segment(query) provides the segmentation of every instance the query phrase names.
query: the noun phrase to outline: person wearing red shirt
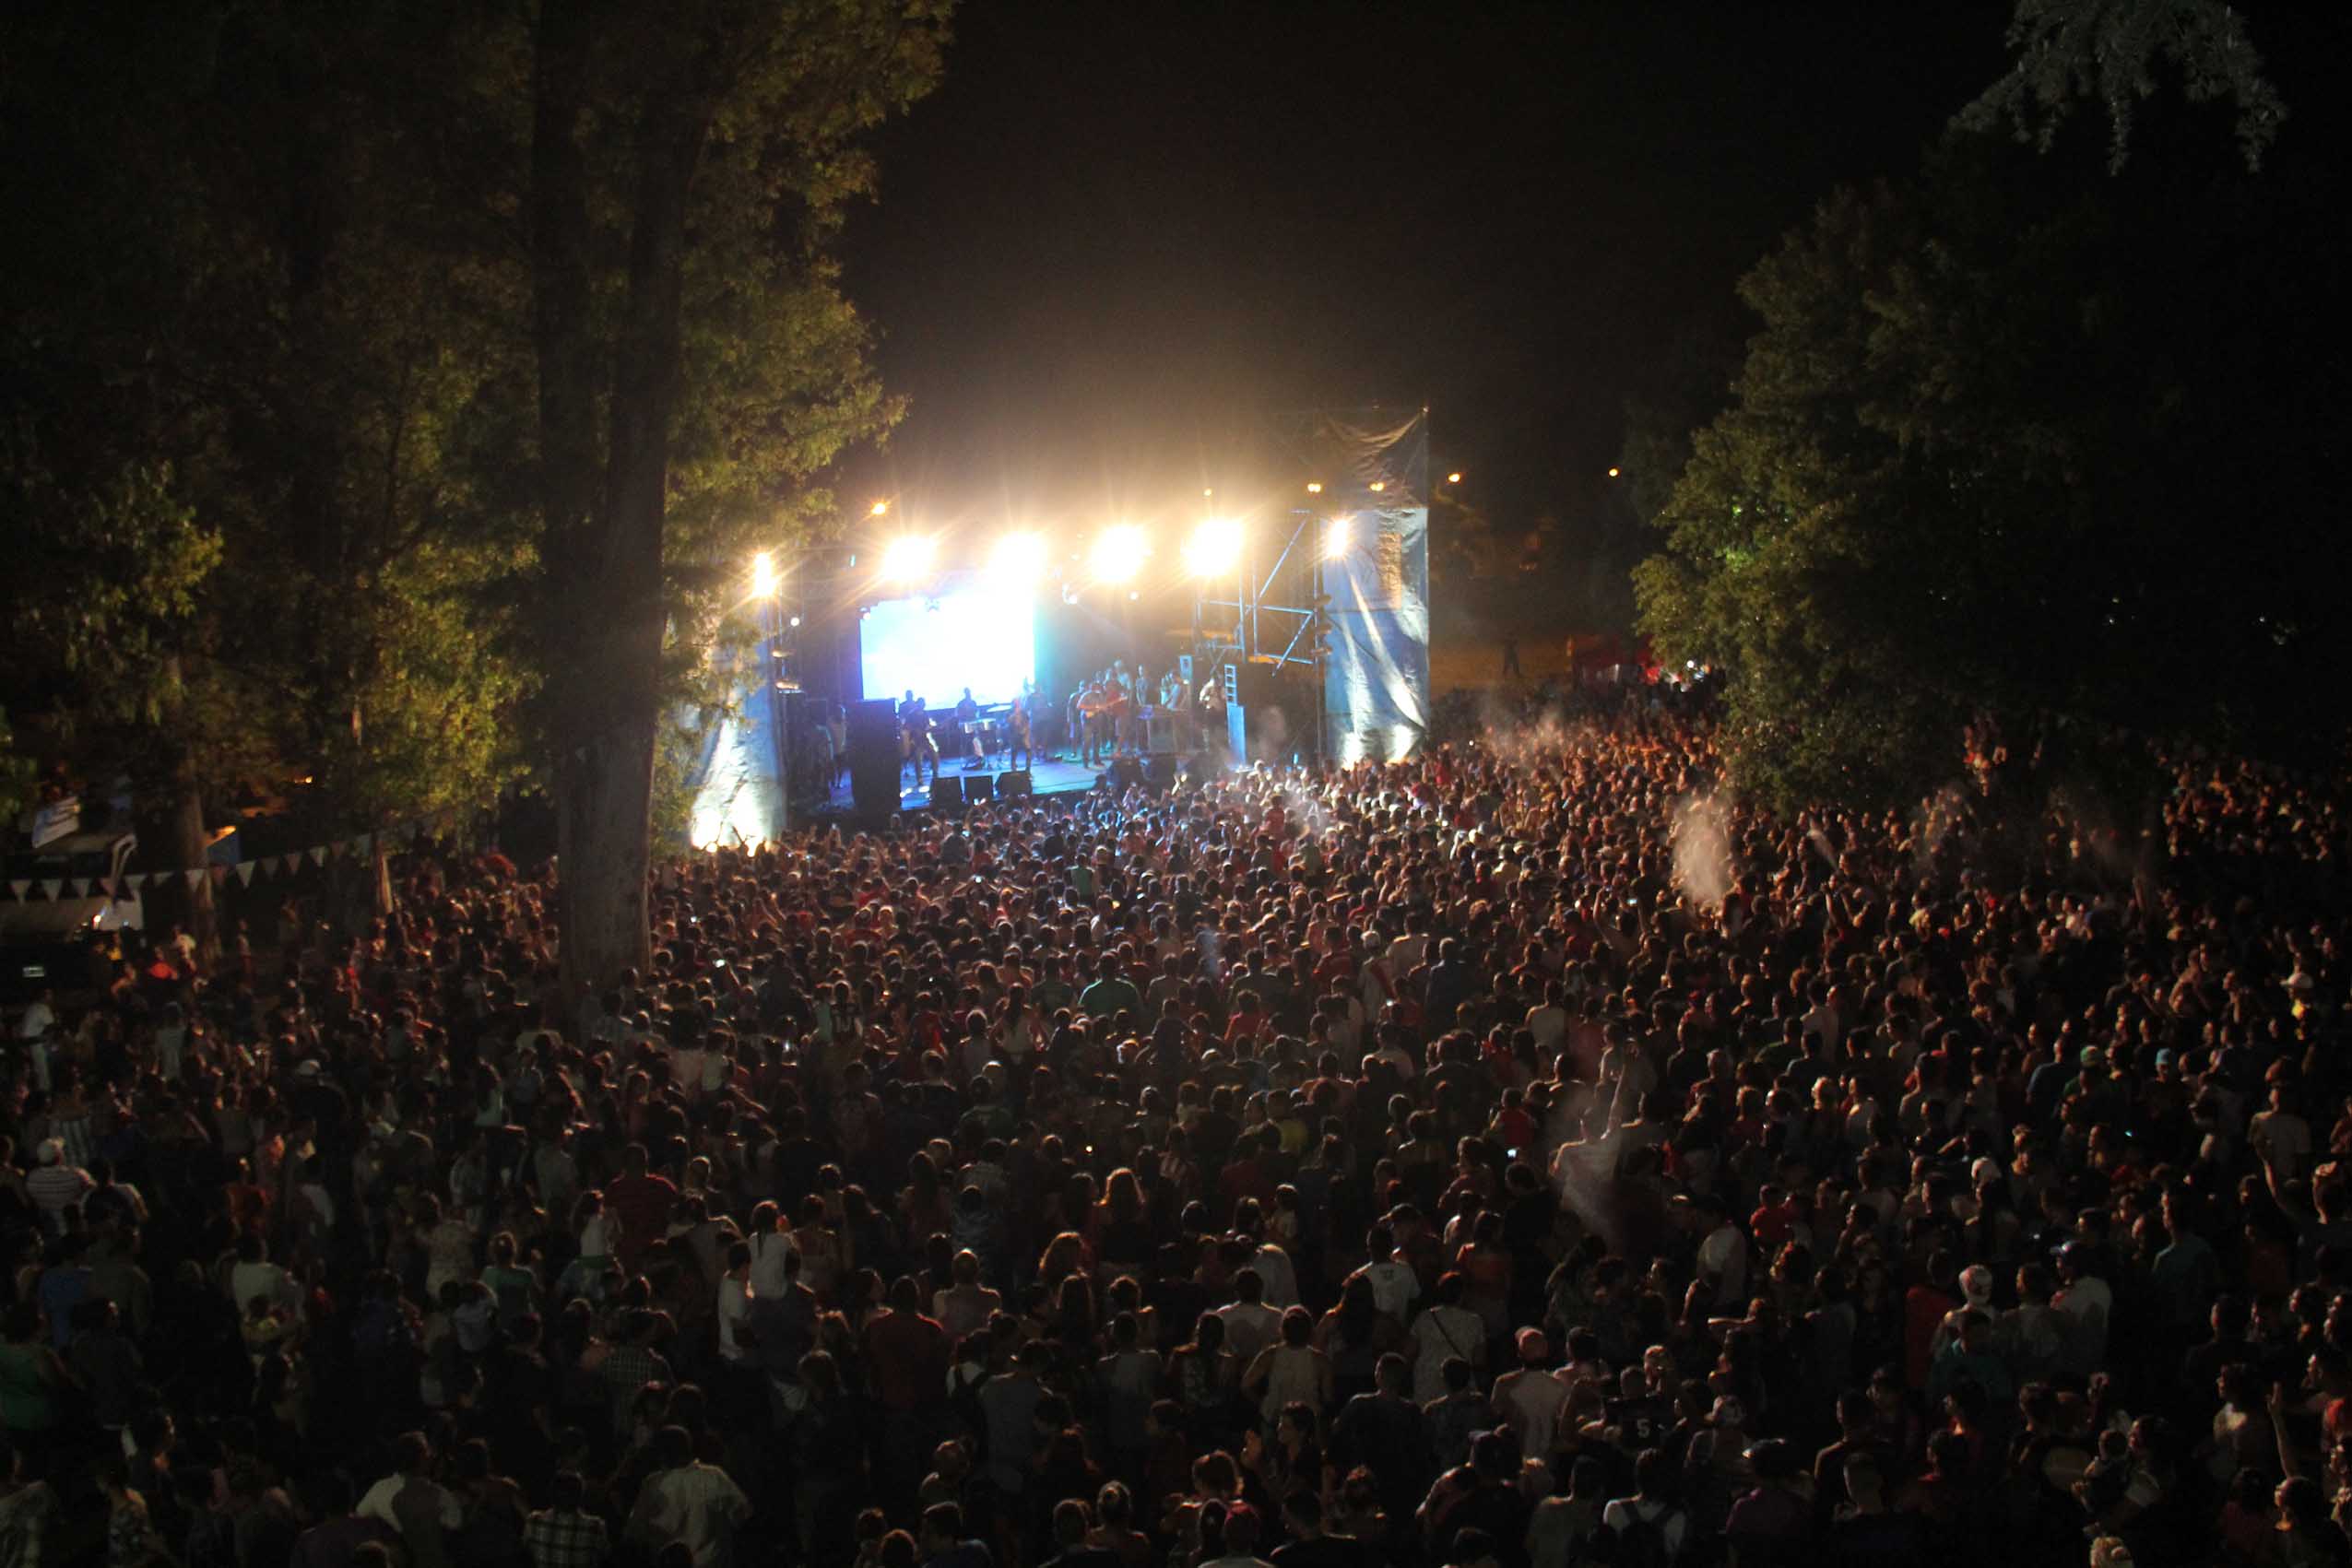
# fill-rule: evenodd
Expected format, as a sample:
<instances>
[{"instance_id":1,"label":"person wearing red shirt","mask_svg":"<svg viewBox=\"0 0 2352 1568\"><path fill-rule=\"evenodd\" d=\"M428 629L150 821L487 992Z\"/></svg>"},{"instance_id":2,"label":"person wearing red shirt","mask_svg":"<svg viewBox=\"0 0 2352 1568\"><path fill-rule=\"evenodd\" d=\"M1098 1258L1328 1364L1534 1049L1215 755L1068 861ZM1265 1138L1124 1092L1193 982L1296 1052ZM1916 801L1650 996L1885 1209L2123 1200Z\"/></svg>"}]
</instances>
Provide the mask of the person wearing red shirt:
<instances>
[{"instance_id":1,"label":"person wearing red shirt","mask_svg":"<svg viewBox=\"0 0 2352 1568\"><path fill-rule=\"evenodd\" d=\"M1777 1185L1767 1184L1759 1192L1760 1204L1751 1216L1750 1231L1760 1251L1767 1256L1778 1252L1792 1236L1799 1215L1787 1192Z\"/></svg>"},{"instance_id":2,"label":"person wearing red shirt","mask_svg":"<svg viewBox=\"0 0 2352 1568\"><path fill-rule=\"evenodd\" d=\"M649 1156L644 1144L631 1143L624 1151L625 1173L605 1188L607 1210L620 1220L620 1233L614 1243L615 1254L627 1272L634 1275L645 1248L654 1241L664 1237L680 1191L668 1178L649 1172Z\"/></svg>"},{"instance_id":3,"label":"person wearing red shirt","mask_svg":"<svg viewBox=\"0 0 2352 1568\"><path fill-rule=\"evenodd\" d=\"M889 1289L888 1310L869 1321L863 1334L868 1361L873 1372L875 1395L886 1411L905 1416L927 1412L944 1399L952 1346L941 1324L922 1313L919 1288L912 1277L900 1277Z\"/></svg>"}]
</instances>

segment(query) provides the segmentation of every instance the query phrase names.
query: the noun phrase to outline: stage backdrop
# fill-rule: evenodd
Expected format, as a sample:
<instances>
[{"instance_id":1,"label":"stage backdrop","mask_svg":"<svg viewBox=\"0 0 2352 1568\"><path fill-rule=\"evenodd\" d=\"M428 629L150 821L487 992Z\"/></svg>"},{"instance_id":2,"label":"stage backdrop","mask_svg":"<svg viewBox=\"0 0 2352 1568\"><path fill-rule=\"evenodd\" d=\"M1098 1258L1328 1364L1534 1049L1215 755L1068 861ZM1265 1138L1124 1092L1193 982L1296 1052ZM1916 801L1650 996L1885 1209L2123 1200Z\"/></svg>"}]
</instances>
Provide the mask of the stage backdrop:
<instances>
[{"instance_id":1,"label":"stage backdrop","mask_svg":"<svg viewBox=\"0 0 2352 1568\"><path fill-rule=\"evenodd\" d=\"M1342 763L1396 760L1411 756L1422 743L1429 712L1428 471L1427 410L1423 409L1397 423L1369 411L1317 415L1313 442L1321 472L1334 475L1322 497L1330 519L1346 516L1346 547L1326 560L1323 576L1332 630L1325 679L1326 723L1334 757Z\"/></svg>"}]
</instances>

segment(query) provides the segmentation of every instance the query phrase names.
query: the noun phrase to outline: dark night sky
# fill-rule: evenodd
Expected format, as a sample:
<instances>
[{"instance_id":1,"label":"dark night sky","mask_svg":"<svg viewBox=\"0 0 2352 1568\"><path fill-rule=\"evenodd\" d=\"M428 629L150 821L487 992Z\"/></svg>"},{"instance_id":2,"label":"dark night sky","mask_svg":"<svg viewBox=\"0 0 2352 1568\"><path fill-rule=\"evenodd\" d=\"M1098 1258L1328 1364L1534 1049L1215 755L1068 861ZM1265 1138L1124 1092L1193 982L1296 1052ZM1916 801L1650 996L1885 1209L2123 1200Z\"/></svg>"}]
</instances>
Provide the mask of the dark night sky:
<instances>
[{"instance_id":1,"label":"dark night sky","mask_svg":"<svg viewBox=\"0 0 2352 1568\"><path fill-rule=\"evenodd\" d=\"M1141 518L1186 512L1230 470L1233 438L1264 410L1375 403L1432 406L1436 467L1469 471L1468 493L1507 522L1557 505L1617 454L1624 398L1696 315L1723 318L1733 280L1836 183L1909 172L1944 120L2002 70L2007 4L1770 3L1479 6L1309 3L1056 4L1042 0L967 0L942 87L881 137L881 199L852 220L849 289L881 330L884 375L914 406L884 453L845 466L845 499L899 493L908 515L939 525L1018 520L1080 527L1115 511Z\"/></svg>"}]
</instances>

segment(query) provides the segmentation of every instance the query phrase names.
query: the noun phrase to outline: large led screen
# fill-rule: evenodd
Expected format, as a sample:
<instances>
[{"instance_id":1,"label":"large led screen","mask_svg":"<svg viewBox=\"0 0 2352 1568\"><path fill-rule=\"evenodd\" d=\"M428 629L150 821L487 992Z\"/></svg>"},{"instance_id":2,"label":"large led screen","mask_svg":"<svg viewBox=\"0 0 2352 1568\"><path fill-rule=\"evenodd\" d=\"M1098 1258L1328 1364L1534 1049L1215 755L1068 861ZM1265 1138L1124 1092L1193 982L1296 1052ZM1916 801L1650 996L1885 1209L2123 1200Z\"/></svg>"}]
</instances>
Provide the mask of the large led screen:
<instances>
[{"instance_id":1,"label":"large led screen","mask_svg":"<svg viewBox=\"0 0 2352 1568\"><path fill-rule=\"evenodd\" d=\"M860 622L860 659L863 696L899 701L910 688L936 713L952 708L967 686L982 706L1011 701L1034 674L1034 603L1028 594L973 589L929 596L884 600L871 606Z\"/></svg>"}]
</instances>

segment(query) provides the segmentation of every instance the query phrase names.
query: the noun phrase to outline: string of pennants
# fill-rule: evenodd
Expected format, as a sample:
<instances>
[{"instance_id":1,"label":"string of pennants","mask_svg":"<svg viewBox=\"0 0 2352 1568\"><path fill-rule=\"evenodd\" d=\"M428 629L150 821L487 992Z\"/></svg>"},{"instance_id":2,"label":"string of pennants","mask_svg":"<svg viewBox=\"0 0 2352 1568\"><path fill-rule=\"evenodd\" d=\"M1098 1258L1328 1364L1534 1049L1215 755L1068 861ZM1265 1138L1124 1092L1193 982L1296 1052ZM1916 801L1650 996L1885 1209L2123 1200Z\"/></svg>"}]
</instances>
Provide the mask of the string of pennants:
<instances>
[{"instance_id":1,"label":"string of pennants","mask_svg":"<svg viewBox=\"0 0 2352 1568\"><path fill-rule=\"evenodd\" d=\"M372 855L378 834L360 835L283 854L238 862L232 866L214 864L199 868L128 873L121 877L7 878L5 890L18 902L32 902L35 892L52 902L89 897L124 899L149 887L163 888L176 878L192 891L208 878L217 888L233 877L241 887L250 887L257 877L277 878L300 872L305 864L313 868L324 867L331 858ZM404 846L429 829L426 823L405 824L382 835L388 849Z\"/></svg>"}]
</instances>

